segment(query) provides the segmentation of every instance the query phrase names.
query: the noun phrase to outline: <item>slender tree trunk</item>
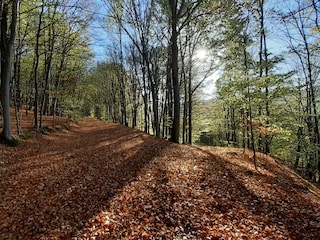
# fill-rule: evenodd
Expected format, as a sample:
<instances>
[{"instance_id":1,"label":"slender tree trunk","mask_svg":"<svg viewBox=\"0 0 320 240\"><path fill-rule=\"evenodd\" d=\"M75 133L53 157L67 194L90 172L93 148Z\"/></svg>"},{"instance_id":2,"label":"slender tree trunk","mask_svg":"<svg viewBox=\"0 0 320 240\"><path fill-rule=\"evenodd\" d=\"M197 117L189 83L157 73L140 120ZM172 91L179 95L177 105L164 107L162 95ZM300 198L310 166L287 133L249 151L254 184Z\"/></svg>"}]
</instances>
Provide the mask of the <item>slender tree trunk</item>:
<instances>
[{"instance_id":1,"label":"slender tree trunk","mask_svg":"<svg viewBox=\"0 0 320 240\"><path fill-rule=\"evenodd\" d=\"M133 76L132 81L133 86L132 91L133 96L132 101L132 128L136 128L137 127L137 123L138 107L138 98L140 98L136 95L138 94L137 89L137 85L135 81L137 80ZM137 75L137 71L135 66L136 77Z\"/></svg>"},{"instance_id":2,"label":"slender tree trunk","mask_svg":"<svg viewBox=\"0 0 320 240\"><path fill-rule=\"evenodd\" d=\"M238 145L237 130L236 118L235 111L235 107L232 107L231 111L232 125L232 139L233 145L234 143L237 147Z\"/></svg>"},{"instance_id":3,"label":"slender tree trunk","mask_svg":"<svg viewBox=\"0 0 320 240\"><path fill-rule=\"evenodd\" d=\"M247 147L250 148L251 144L251 138L249 137L250 131L250 124L246 123L247 140ZM249 114L248 110L247 112L246 110L246 119L250 119Z\"/></svg>"},{"instance_id":4,"label":"slender tree trunk","mask_svg":"<svg viewBox=\"0 0 320 240\"><path fill-rule=\"evenodd\" d=\"M270 118L269 97L269 88L267 78L269 75L269 66L267 47L266 35L265 26L265 12L264 7L265 1L263 0L259 0L260 16L260 69L260 77L262 77L264 70L264 76L266 77L265 90L265 100L266 122L266 126L268 127L270 123L269 117ZM265 134L264 139L264 151L267 155L268 154L270 153L270 149L271 137Z\"/></svg>"},{"instance_id":5,"label":"slender tree trunk","mask_svg":"<svg viewBox=\"0 0 320 240\"><path fill-rule=\"evenodd\" d=\"M192 119L193 101L193 97L192 82L192 75L193 67L192 69L193 63L192 65L193 57L193 53L191 45L191 41L190 43L189 46L189 62L188 82L188 143L191 144L192 144L192 132L193 128Z\"/></svg>"},{"instance_id":6,"label":"slender tree trunk","mask_svg":"<svg viewBox=\"0 0 320 240\"><path fill-rule=\"evenodd\" d=\"M38 112L39 114L39 82L38 69L40 58L40 52L39 48L40 42L41 33L42 23L42 19L44 11L44 3L42 0L41 8L36 36L35 53L34 66L33 71L34 85L35 89L34 98L34 126L37 132L38 130L39 132Z\"/></svg>"},{"instance_id":7,"label":"slender tree trunk","mask_svg":"<svg viewBox=\"0 0 320 240\"><path fill-rule=\"evenodd\" d=\"M300 156L301 152L301 142L303 134L302 127L299 127L297 133L297 139L298 145L297 143L296 157L295 161L294 168L297 169L299 165Z\"/></svg>"},{"instance_id":8,"label":"slender tree trunk","mask_svg":"<svg viewBox=\"0 0 320 240\"><path fill-rule=\"evenodd\" d=\"M188 108L187 110L188 104L188 100L187 98L188 94L186 88L187 90L187 87L185 83L184 93L185 97L183 105L183 118L182 135L182 143L184 144L188 143L187 127L188 117ZM186 81L185 82L186 84Z\"/></svg>"},{"instance_id":9,"label":"slender tree trunk","mask_svg":"<svg viewBox=\"0 0 320 240\"><path fill-rule=\"evenodd\" d=\"M120 26L119 24L119 30L118 28L119 34L120 53L120 64L121 66L119 79L120 87L120 94L121 112L121 124L128 126L127 117L126 102L125 89L124 78L124 74L123 55L122 36L121 24Z\"/></svg>"},{"instance_id":10,"label":"slender tree trunk","mask_svg":"<svg viewBox=\"0 0 320 240\"><path fill-rule=\"evenodd\" d=\"M148 100L147 87L146 72L144 60L141 65L142 65L142 69L143 87L143 93L144 111L144 131L145 133L149 133L149 129L148 108Z\"/></svg>"},{"instance_id":11,"label":"slender tree trunk","mask_svg":"<svg viewBox=\"0 0 320 240\"><path fill-rule=\"evenodd\" d=\"M159 101L158 97L159 85L160 80L159 79L159 69L158 64L157 62L153 63L152 60L149 56L150 56L147 52L147 50L144 46L143 57L145 60L147 70L149 86L150 86L152 101L152 109L153 119L152 124L154 133L156 137L160 138L161 133L160 132L159 108ZM152 66L152 71L151 68L151 64Z\"/></svg>"},{"instance_id":12,"label":"slender tree trunk","mask_svg":"<svg viewBox=\"0 0 320 240\"><path fill-rule=\"evenodd\" d=\"M227 128L226 134L227 144L230 145L231 141L231 126L230 122L231 122L230 110L231 106L227 106L226 112L227 112L225 117L226 119L226 130Z\"/></svg>"},{"instance_id":13,"label":"slender tree trunk","mask_svg":"<svg viewBox=\"0 0 320 240\"><path fill-rule=\"evenodd\" d=\"M55 37L56 39L55 32L55 18L58 5L58 1L56 1L52 14L50 26L48 30L48 50L47 54L48 54L45 59L44 82L44 87L42 95L40 111L40 129L42 126L42 122L43 116L45 113L45 109L47 109L49 104L48 99L48 93L51 73L53 55L54 51L55 43Z\"/></svg>"},{"instance_id":14,"label":"slender tree trunk","mask_svg":"<svg viewBox=\"0 0 320 240\"><path fill-rule=\"evenodd\" d=\"M167 64L166 83L166 96L167 100L166 109L166 127L167 131L165 135L170 136L170 141L172 138L172 129L173 109L173 95L172 80L171 55L171 50L169 51L168 49L168 60Z\"/></svg>"},{"instance_id":15,"label":"slender tree trunk","mask_svg":"<svg viewBox=\"0 0 320 240\"><path fill-rule=\"evenodd\" d=\"M61 90L61 76L66 64L66 60L68 53L67 46L63 46L63 48L59 65L58 71L55 77L54 87L55 95L53 99L52 108L52 113L54 119L55 117L57 112L58 104L60 99L59 97L59 93Z\"/></svg>"},{"instance_id":16,"label":"slender tree trunk","mask_svg":"<svg viewBox=\"0 0 320 240\"><path fill-rule=\"evenodd\" d=\"M160 138L160 129L159 112L159 107L158 92L158 88L156 85L156 83L151 83L151 87L152 101L153 121L153 126L155 133L156 137ZM157 81L159 80L154 80Z\"/></svg>"},{"instance_id":17,"label":"slender tree trunk","mask_svg":"<svg viewBox=\"0 0 320 240\"><path fill-rule=\"evenodd\" d=\"M245 118L245 114L243 109L240 110L240 115L242 120L241 125L242 123L242 129L241 127L242 133L242 147L244 150L245 152L246 146L246 129Z\"/></svg>"},{"instance_id":18,"label":"slender tree trunk","mask_svg":"<svg viewBox=\"0 0 320 240\"><path fill-rule=\"evenodd\" d=\"M183 105L183 109L182 128L182 144L186 144L188 140L187 139L187 132L188 114L188 99L189 95L188 94L188 89L187 85L188 83L186 73L185 55L186 55L184 51L180 47L181 63L181 79L183 82L184 98ZM188 38L188 36L186 36L186 38L185 43L188 44L189 43ZM183 44L180 40L180 45L184 45Z\"/></svg>"},{"instance_id":19,"label":"slender tree trunk","mask_svg":"<svg viewBox=\"0 0 320 240\"><path fill-rule=\"evenodd\" d=\"M154 123L154 128L156 137L160 138L160 130L159 113L159 107L158 94L156 89L154 89L152 95L153 103L153 107Z\"/></svg>"},{"instance_id":20,"label":"slender tree trunk","mask_svg":"<svg viewBox=\"0 0 320 240\"><path fill-rule=\"evenodd\" d=\"M172 137L172 141L176 143L179 143L180 131L180 88L178 72L178 35L179 35L177 27L178 19L179 21L177 10L177 1L173 0L170 0L169 3L170 3L171 13L171 29L172 33L171 40L171 60L172 60L171 64L172 72L173 94L173 111L173 116Z\"/></svg>"},{"instance_id":21,"label":"slender tree trunk","mask_svg":"<svg viewBox=\"0 0 320 240\"><path fill-rule=\"evenodd\" d=\"M134 50L132 48L131 53L131 54L133 62L133 69L134 75L132 78L132 97L132 128L136 128L137 126L138 109L139 93L138 91L139 83L137 79L139 75L138 76L138 72L137 61L135 61L136 58Z\"/></svg>"},{"instance_id":22,"label":"slender tree trunk","mask_svg":"<svg viewBox=\"0 0 320 240\"><path fill-rule=\"evenodd\" d=\"M243 39L244 43L244 47L243 49L244 53L244 57L245 75L246 79L248 82L248 87L247 91L248 97L248 111L250 130L251 144L251 148L253 152L253 156L254 166L257 171L256 151L255 146L255 140L253 128L253 124L252 107L251 99L250 84L250 79L248 75L248 70L249 70L248 66L247 51L247 37L245 34Z\"/></svg>"},{"instance_id":23,"label":"slender tree trunk","mask_svg":"<svg viewBox=\"0 0 320 240\"><path fill-rule=\"evenodd\" d=\"M21 53L19 52L17 52L15 61L14 65L14 69L13 84L12 82L13 88L13 97L15 110L15 114L16 124L17 134L20 135L21 133L21 129L19 115L21 104L21 99L20 80L20 69Z\"/></svg>"}]
</instances>

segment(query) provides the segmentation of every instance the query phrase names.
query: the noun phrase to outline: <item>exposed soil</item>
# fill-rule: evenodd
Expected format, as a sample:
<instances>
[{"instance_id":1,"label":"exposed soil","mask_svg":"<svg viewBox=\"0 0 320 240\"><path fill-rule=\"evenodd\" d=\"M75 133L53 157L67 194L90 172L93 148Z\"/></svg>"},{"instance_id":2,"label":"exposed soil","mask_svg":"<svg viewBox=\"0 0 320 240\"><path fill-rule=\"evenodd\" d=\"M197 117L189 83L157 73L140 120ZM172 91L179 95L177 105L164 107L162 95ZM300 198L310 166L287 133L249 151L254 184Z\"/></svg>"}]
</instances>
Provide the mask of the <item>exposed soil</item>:
<instances>
[{"instance_id":1,"label":"exposed soil","mask_svg":"<svg viewBox=\"0 0 320 240\"><path fill-rule=\"evenodd\" d=\"M320 190L295 175L290 169L268 156L258 154L258 171L254 169L251 152L238 149L210 147L199 147L173 144L165 140L160 140L136 130L115 124L108 124L86 118L70 130L63 130L44 135L35 135L16 147L0 146L0 239L300 239L320 239Z\"/></svg>"}]
</instances>

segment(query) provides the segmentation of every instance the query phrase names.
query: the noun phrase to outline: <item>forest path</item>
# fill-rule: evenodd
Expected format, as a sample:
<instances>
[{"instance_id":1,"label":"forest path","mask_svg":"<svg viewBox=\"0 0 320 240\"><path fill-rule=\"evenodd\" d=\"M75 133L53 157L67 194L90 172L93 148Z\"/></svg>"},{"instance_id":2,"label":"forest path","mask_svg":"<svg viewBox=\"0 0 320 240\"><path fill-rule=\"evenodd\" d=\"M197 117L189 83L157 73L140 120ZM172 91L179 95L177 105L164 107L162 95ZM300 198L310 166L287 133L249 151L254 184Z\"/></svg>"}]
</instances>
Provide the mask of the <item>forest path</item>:
<instances>
[{"instance_id":1,"label":"forest path","mask_svg":"<svg viewBox=\"0 0 320 240\"><path fill-rule=\"evenodd\" d=\"M286 167L280 164L270 157L259 155L258 163L259 171L255 170L249 152L243 153L240 149L185 146L154 138L139 131L115 124L108 124L90 119L85 119L72 129L35 137L21 143L18 147L12 148L0 145L0 239L94 239L203 239L256 239L320 239L320 199L309 191L306 182L300 180Z\"/></svg>"}]
</instances>

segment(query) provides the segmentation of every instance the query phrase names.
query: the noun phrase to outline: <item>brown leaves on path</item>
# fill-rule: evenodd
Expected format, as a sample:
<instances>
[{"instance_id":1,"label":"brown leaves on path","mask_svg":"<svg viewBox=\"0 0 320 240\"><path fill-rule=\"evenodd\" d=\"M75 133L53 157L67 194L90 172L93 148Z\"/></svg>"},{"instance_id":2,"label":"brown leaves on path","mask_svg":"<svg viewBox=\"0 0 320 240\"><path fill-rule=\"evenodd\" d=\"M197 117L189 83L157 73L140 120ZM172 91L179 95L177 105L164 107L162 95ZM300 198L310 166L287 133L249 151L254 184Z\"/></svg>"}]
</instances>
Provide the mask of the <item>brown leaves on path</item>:
<instances>
[{"instance_id":1,"label":"brown leaves on path","mask_svg":"<svg viewBox=\"0 0 320 240\"><path fill-rule=\"evenodd\" d=\"M262 156L258 158L259 171L255 171L249 154L236 149L182 146L171 143L119 125L103 123L87 119L71 131L65 131L28 140L15 148L0 146L0 239L320 239L320 202L318 197L310 192L305 182L300 180L287 168L268 157Z\"/></svg>"}]
</instances>

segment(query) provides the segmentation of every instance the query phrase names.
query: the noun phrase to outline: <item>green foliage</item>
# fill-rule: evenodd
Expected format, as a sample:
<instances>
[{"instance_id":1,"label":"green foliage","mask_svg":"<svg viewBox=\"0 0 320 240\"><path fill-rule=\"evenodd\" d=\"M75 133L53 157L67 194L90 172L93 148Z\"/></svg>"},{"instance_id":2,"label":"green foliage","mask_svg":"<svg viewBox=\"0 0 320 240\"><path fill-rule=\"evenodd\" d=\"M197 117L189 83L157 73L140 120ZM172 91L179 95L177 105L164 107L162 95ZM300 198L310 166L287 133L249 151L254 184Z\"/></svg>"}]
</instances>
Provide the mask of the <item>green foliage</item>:
<instances>
[{"instance_id":1,"label":"green foliage","mask_svg":"<svg viewBox=\"0 0 320 240\"><path fill-rule=\"evenodd\" d=\"M283 159L294 159L294 149L297 139L296 135L297 129L293 124L298 119L290 114L297 103L292 101L296 96L292 86L292 79L295 72L281 73L276 73L276 66L284 60L283 56L274 56L267 51L268 61L261 59L256 60L257 56L252 53L255 47L254 42L256 38L252 31L259 23L255 23L255 19L259 19L259 10L256 5L249 6L246 2L225 5L220 10L219 14L223 17L220 23L221 30L220 33L224 36L223 43L224 48L222 56L223 73L216 85L219 98L223 103L223 108L224 114L222 128L224 133L220 135L228 142L237 141L236 146L246 146L249 141L251 134L248 129L252 123L254 137L256 146L263 149L262 143L268 144L270 149L270 153ZM251 18L249 14L256 15L256 18ZM291 100L290 105L286 105L289 98ZM266 69L268 69L267 74L262 74ZM251 32L248 31L248 27L251 27ZM251 111L252 118L248 117Z\"/></svg>"},{"instance_id":2,"label":"green foliage","mask_svg":"<svg viewBox=\"0 0 320 240\"><path fill-rule=\"evenodd\" d=\"M218 145L221 146L223 145L224 123L222 107L222 101L214 100L210 100L209 102L205 102L199 101L195 103L194 110L194 119L193 134L196 144Z\"/></svg>"},{"instance_id":3,"label":"green foliage","mask_svg":"<svg viewBox=\"0 0 320 240\"><path fill-rule=\"evenodd\" d=\"M21 133L19 136L19 141L27 140L33 137L33 133L29 132L24 132L26 133Z\"/></svg>"},{"instance_id":4,"label":"green foliage","mask_svg":"<svg viewBox=\"0 0 320 240\"><path fill-rule=\"evenodd\" d=\"M92 68L87 76L83 80L79 86L78 85L77 91L81 100L80 104L81 108L81 112L85 115L93 114L94 117L101 118L112 121L118 118L120 101L119 97L120 87L119 82L120 72L124 72L123 68L119 64L111 62L106 62L102 63L98 63L96 67ZM107 109L110 111L103 111Z\"/></svg>"},{"instance_id":5,"label":"green foliage","mask_svg":"<svg viewBox=\"0 0 320 240\"><path fill-rule=\"evenodd\" d=\"M39 7L39 1L22 1L20 8L20 18L18 30L18 42L17 55L21 56L17 60L20 68L19 77L19 86L23 102L28 108L32 108L34 101L36 101L34 93L35 89L34 74L34 67L36 56L35 48L39 47L39 61L37 70L39 93L39 105L46 104L43 109L46 109L45 114L52 114L63 111L66 115L71 116L78 115L77 110L77 97L75 89L86 73L88 63L93 56L89 47L88 26L88 15L78 15L77 11L80 7L81 1L70 5L61 5L59 1L43 1ZM39 45L36 46L37 29L40 27ZM41 103L41 96L45 94L47 97L47 101ZM42 6L43 8L41 25L39 20Z\"/></svg>"}]
</instances>

